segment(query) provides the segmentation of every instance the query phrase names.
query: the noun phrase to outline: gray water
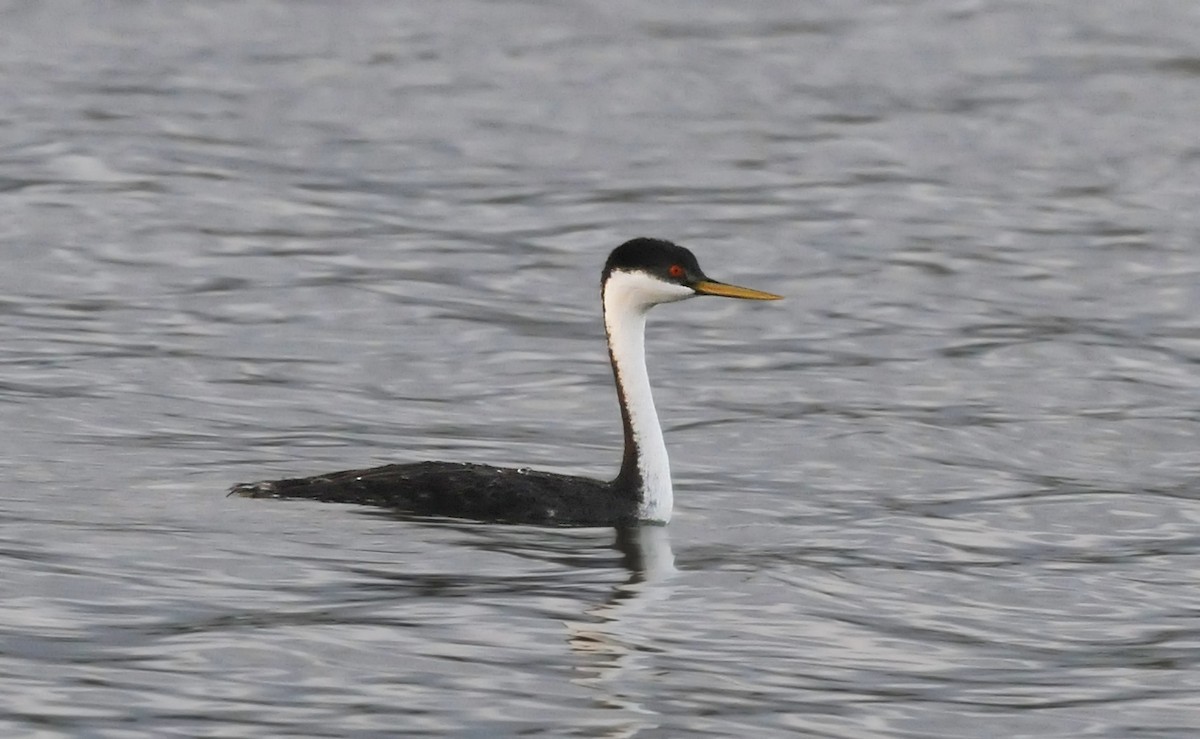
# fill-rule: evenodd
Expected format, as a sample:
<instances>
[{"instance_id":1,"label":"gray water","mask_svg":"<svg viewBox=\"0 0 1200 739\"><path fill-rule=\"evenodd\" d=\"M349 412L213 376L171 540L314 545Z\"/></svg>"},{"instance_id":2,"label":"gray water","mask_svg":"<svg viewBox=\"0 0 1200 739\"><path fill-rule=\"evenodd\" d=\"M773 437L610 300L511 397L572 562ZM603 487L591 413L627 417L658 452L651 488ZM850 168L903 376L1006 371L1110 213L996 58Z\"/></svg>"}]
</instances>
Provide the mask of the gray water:
<instances>
[{"instance_id":1,"label":"gray water","mask_svg":"<svg viewBox=\"0 0 1200 739\"><path fill-rule=\"evenodd\" d=\"M796 2L453 2L433 3L3 3L0 15L0 720L4 737L283 736L1195 737L1200 729L1200 288L1200 3L969 0ZM670 238L691 247L711 276L787 295L779 304L703 299L656 309L648 338L652 375L672 457L678 506L672 525L629 533L411 520L361 507L223 497L232 482L434 457L602 476L615 472L621 439L599 317L598 276L608 249L637 234Z\"/></svg>"}]
</instances>

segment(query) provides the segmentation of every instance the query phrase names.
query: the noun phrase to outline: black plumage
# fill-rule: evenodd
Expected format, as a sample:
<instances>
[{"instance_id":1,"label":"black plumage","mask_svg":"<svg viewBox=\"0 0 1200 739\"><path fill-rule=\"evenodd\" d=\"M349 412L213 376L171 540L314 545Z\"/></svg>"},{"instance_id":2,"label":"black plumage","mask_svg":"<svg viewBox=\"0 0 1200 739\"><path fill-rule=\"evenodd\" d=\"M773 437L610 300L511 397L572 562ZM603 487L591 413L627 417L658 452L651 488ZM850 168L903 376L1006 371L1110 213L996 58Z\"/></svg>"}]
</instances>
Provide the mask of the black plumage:
<instances>
[{"instance_id":1,"label":"black plumage","mask_svg":"<svg viewBox=\"0 0 1200 739\"><path fill-rule=\"evenodd\" d=\"M637 500L635 492L621 489L617 481L610 482L527 469L501 468L477 464L445 462L405 463L308 477L236 485L230 494L248 497L302 498L330 502L376 505L415 515L463 518L504 523L523 523L557 526L603 526L629 524L636 520Z\"/></svg>"}]
</instances>

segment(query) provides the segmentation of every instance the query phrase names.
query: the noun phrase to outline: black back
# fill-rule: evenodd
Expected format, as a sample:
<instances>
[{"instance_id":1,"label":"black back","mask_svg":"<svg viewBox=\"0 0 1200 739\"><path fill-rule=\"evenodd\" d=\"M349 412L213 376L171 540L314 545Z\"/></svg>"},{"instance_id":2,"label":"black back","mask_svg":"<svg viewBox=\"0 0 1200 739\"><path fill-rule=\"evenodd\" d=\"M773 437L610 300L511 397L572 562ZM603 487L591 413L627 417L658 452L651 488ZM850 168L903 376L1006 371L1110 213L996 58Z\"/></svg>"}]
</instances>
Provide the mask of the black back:
<instances>
[{"instance_id":1,"label":"black back","mask_svg":"<svg viewBox=\"0 0 1200 739\"><path fill-rule=\"evenodd\" d=\"M637 501L612 483L527 469L498 468L484 465L443 462L419 462L340 472L318 476L236 485L229 494L244 497L296 498L380 506L411 515L463 518L481 521L559 526L610 526L636 522Z\"/></svg>"}]
</instances>

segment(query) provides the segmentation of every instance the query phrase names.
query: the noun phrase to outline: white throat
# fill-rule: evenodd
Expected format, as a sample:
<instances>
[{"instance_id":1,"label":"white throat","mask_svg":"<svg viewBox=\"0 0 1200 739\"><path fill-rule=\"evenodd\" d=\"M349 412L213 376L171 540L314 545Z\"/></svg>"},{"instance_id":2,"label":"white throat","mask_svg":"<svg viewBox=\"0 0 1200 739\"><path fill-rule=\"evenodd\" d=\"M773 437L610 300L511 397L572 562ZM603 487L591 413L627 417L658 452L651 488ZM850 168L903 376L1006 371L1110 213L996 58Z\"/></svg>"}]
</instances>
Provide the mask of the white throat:
<instances>
[{"instance_id":1,"label":"white throat","mask_svg":"<svg viewBox=\"0 0 1200 739\"><path fill-rule=\"evenodd\" d=\"M617 383L624 402L637 455L637 468L641 484L637 517L643 521L667 523L672 515L673 497L669 461L662 431L653 400L645 358L644 337L647 310L654 305L686 299L696 294L691 288L658 280L643 272L616 271L610 273L603 290L604 320Z\"/></svg>"}]
</instances>

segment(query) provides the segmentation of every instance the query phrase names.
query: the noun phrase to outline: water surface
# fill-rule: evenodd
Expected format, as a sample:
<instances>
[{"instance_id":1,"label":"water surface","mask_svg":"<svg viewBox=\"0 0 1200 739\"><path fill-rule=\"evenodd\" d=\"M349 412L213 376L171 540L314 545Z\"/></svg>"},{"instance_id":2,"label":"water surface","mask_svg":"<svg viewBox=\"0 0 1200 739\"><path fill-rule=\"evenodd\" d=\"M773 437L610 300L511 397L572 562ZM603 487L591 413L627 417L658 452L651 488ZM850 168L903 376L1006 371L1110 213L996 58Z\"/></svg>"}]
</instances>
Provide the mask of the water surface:
<instances>
[{"instance_id":1,"label":"water surface","mask_svg":"<svg viewBox=\"0 0 1200 739\"><path fill-rule=\"evenodd\" d=\"M52 6L11 3L1 7L0 272L0 722L6 736L474 736L1193 737L1200 728L1200 503L1195 488L1200 354L1199 15L1193 3L853 2L833 4L620 3L256 4ZM603 476L615 472L621 439L598 309L598 276L608 249L636 234L671 238L692 247L711 276L787 295L780 304L701 300L656 309L648 338L652 375L672 457L678 510L670 527L620 533L413 520L359 507L223 498L236 481L435 457Z\"/></svg>"}]
</instances>

